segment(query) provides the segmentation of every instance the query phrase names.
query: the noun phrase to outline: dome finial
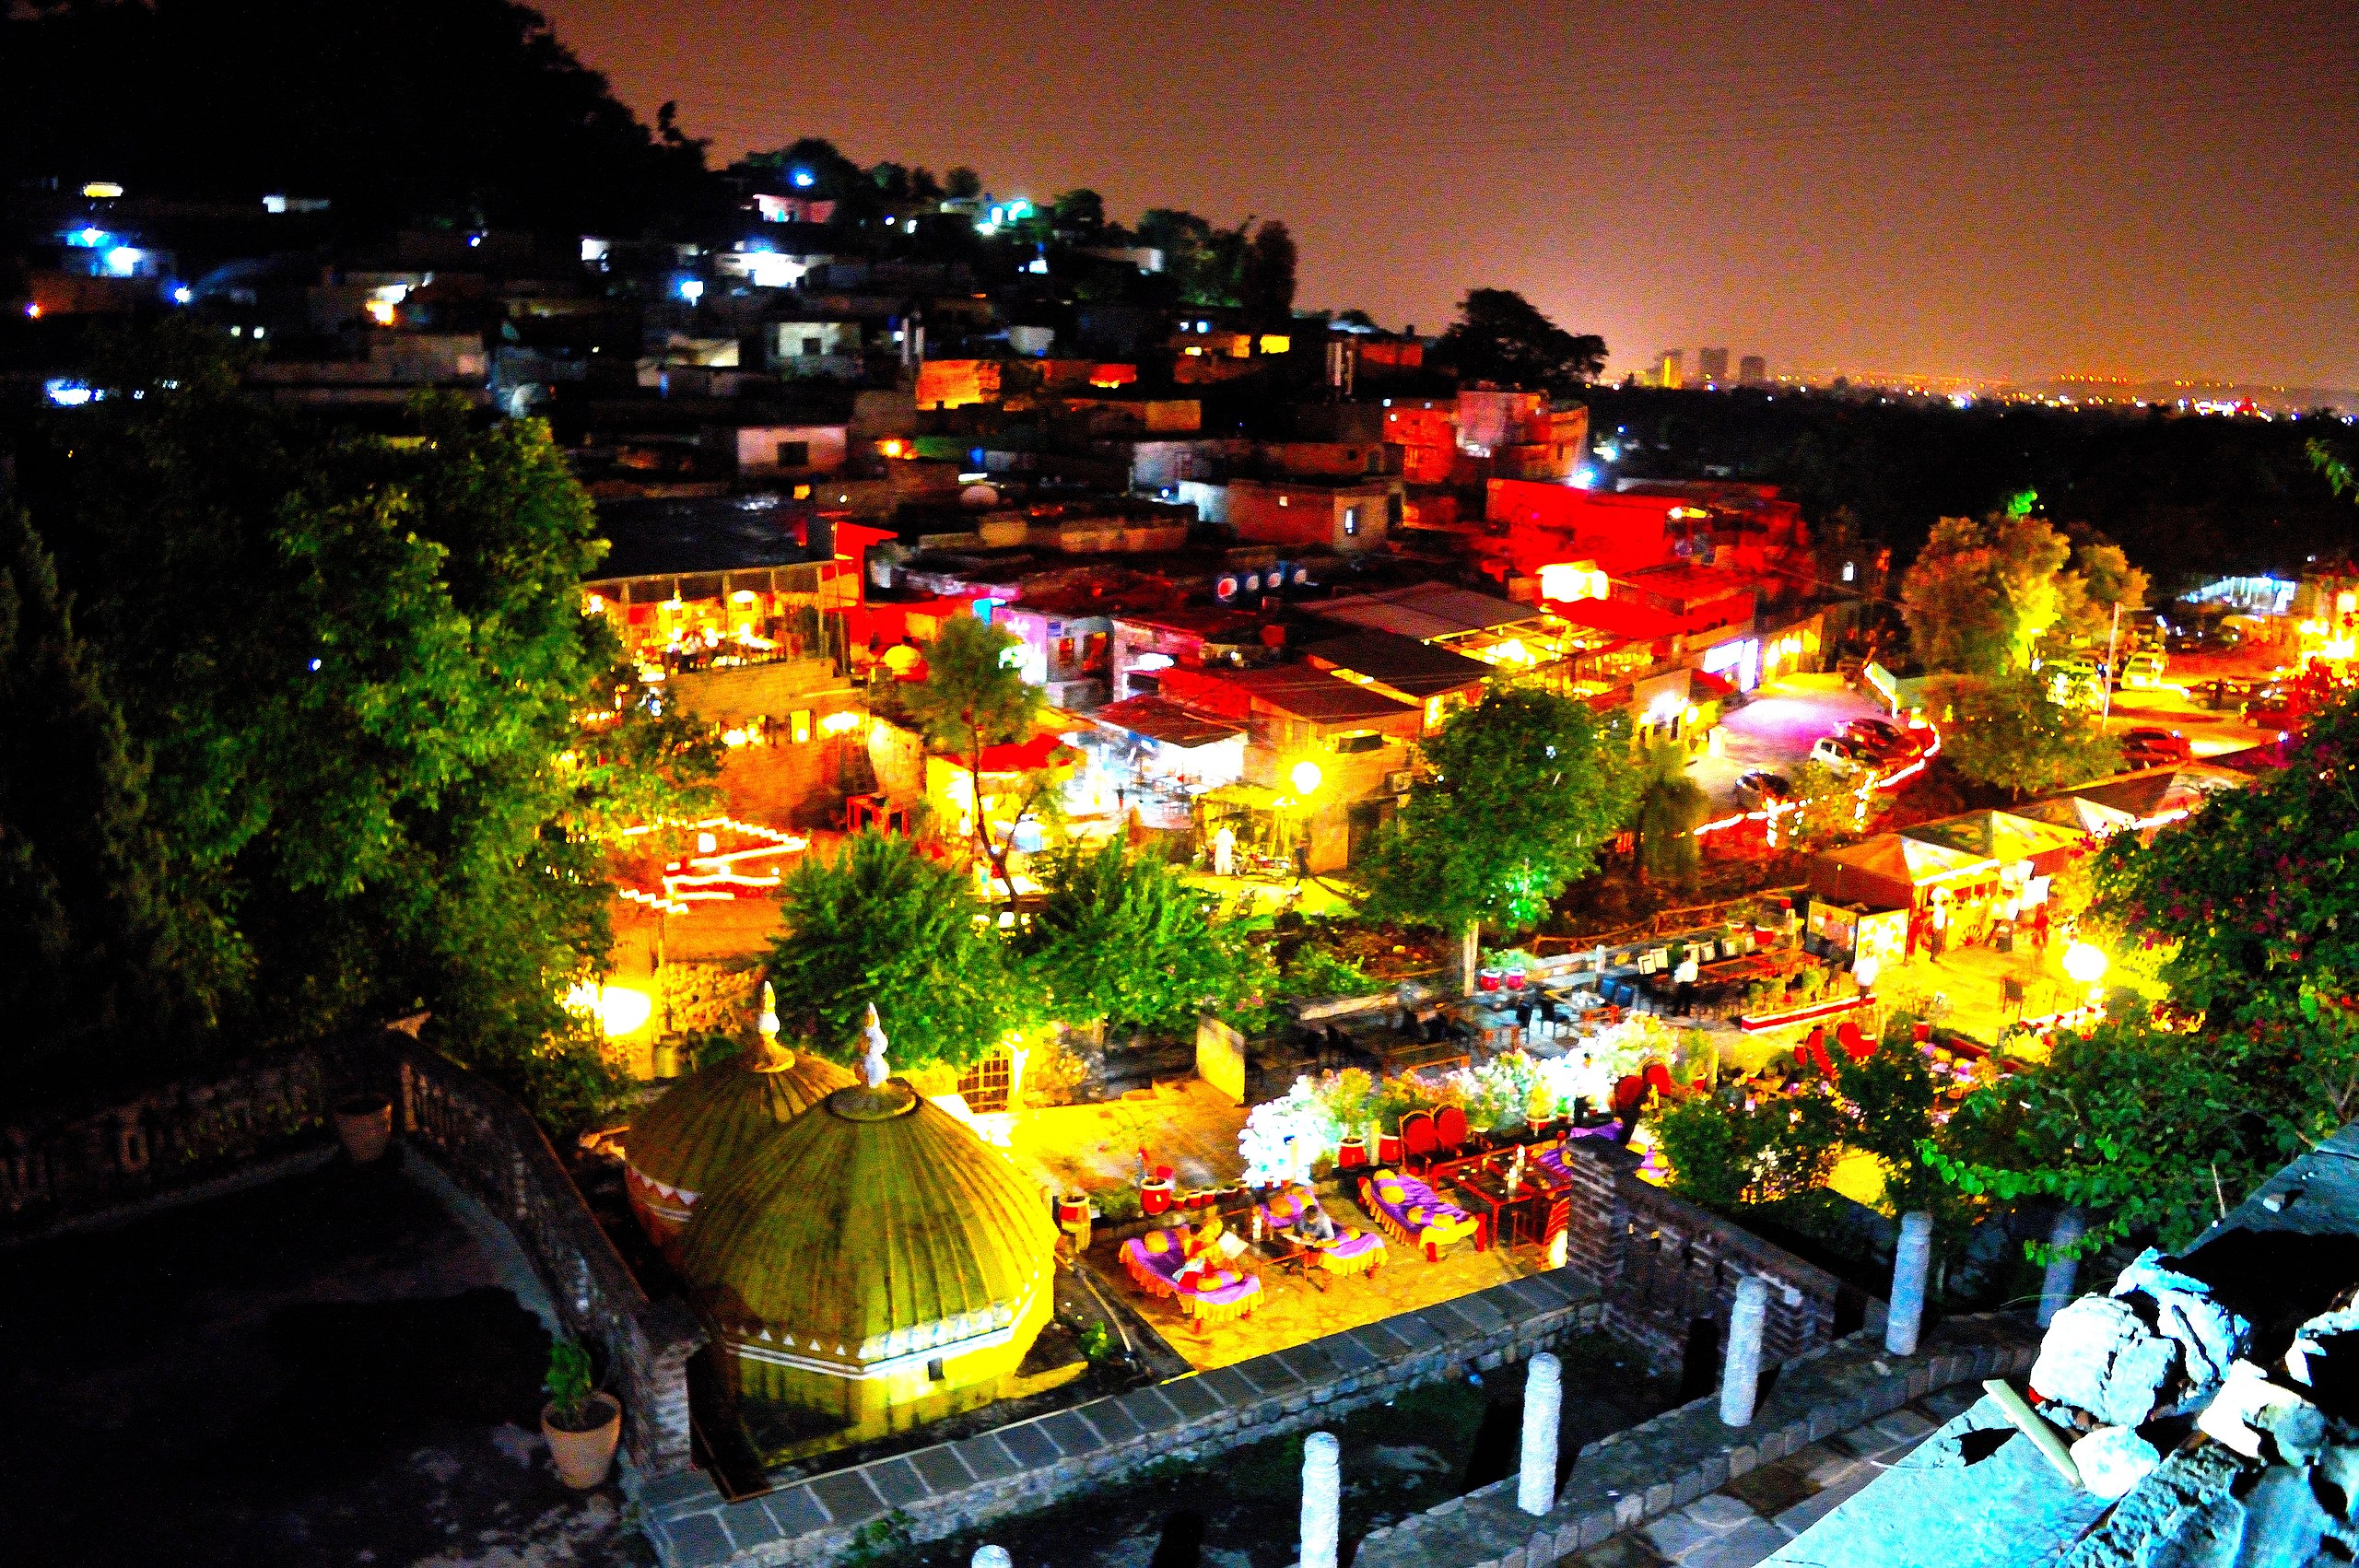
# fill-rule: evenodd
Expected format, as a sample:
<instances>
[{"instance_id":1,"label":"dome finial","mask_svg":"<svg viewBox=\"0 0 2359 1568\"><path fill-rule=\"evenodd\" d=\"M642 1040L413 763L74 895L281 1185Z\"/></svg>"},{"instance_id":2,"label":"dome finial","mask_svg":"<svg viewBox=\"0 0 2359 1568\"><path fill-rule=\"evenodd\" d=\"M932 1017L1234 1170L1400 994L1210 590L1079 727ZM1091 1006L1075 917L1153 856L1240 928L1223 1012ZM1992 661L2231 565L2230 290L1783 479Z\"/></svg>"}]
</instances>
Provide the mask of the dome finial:
<instances>
[{"instance_id":1,"label":"dome finial","mask_svg":"<svg viewBox=\"0 0 2359 1568\"><path fill-rule=\"evenodd\" d=\"M757 1029L765 1044L775 1042L780 1025L775 1011L774 989L771 982L766 979L762 987L760 1013L757 1019Z\"/></svg>"},{"instance_id":2,"label":"dome finial","mask_svg":"<svg viewBox=\"0 0 2359 1568\"><path fill-rule=\"evenodd\" d=\"M882 1088L889 1078L890 1069L886 1055L887 1040L873 1000L867 1004L863 1033L867 1042L867 1052L864 1064L864 1081L869 1088Z\"/></svg>"}]
</instances>

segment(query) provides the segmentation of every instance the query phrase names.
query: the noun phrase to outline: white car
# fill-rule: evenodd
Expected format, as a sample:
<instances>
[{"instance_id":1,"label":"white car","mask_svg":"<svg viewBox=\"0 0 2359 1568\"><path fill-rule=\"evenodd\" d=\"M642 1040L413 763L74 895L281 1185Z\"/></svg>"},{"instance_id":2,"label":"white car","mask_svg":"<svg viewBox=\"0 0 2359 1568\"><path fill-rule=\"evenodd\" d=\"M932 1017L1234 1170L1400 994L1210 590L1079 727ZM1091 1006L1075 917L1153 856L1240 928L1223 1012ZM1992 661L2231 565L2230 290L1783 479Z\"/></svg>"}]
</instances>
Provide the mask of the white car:
<instances>
[{"instance_id":1,"label":"white car","mask_svg":"<svg viewBox=\"0 0 2359 1568\"><path fill-rule=\"evenodd\" d=\"M1873 767L1873 760L1860 745L1840 736L1825 736L1814 743L1808 759L1823 766L1838 778L1848 778L1863 769Z\"/></svg>"}]
</instances>

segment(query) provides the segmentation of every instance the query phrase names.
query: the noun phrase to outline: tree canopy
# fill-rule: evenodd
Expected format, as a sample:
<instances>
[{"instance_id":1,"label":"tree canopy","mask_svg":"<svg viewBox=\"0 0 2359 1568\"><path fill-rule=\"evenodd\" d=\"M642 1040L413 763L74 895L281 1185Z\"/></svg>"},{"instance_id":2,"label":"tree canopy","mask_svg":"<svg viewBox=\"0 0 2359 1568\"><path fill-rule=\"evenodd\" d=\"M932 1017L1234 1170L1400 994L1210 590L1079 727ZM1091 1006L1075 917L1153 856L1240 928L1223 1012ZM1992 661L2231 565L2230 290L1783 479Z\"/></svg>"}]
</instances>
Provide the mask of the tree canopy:
<instances>
[{"instance_id":1,"label":"tree canopy","mask_svg":"<svg viewBox=\"0 0 2359 1568\"><path fill-rule=\"evenodd\" d=\"M618 703L617 651L602 620L582 615L577 584L603 552L588 501L536 421L475 427L455 405L421 404L417 435L403 441L325 432L240 396L212 345L172 329L135 344L100 376L114 396L54 416L25 464L25 494L135 742L150 760L147 817L164 848L167 898L188 916L180 964L217 999L222 1034L255 1044L423 1007L437 1013L438 1043L549 1103L569 1024L558 1003L569 985L602 966L607 948L604 833L640 812L685 815L717 766L711 748L679 723ZM611 715L585 732L581 714Z\"/></svg>"},{"instance_id":2,"label":"tree canopy","mask_svg":"<svg viewBox=\"0 0 2359 1568\"><path fill-rule=\"evenodd\" d=\"M1103 1020L1116 1026L1168 1027L1191 1023L1199 1013L1239 1000L1244 983L1259 974L1245 922L1220 918L1210 896L1188 885L1175 868L1156 856L1130 851L1117 839L1096 850L1075 846L1034 861L1046 893L1021 942L1034 978L1044 989L1050 1015L1076 1025Z\"/></svg>"},{"instance_id":3,"label":"tree canopy","mask_svg":"<svg viewBox=\"0 0 2359 1568\"><path fill-rule=\"evenodd\" d=\"M1899 599L1917 661L1930 670L1990 676L2028 669L2037 645L2062 614L2058 579L2071 556L2070 543L2043 520L2010 509L1983 519L1942 518L1903 579Z\"/></svg>"},{"instance_id":4,"label":"tree canopy","mask_svg":"<svg viewBox=\"0 0 2359 1568\"><path fill-rule=\"evenodd\" d=\"M1584 703L1537 687L1491 689L1480 704L1461 709L1425 745L1429 773L1413 784L1408 802L1378 840L1367 868L1370 915L1458 930L1477 922L1513 931L1535 925L1565 885L1590 872L1602 847L1621 828L1635 797L1635 780L1623 741L1602 725Z\"/></svg>"},{"instance_id":5,"label":"tree canopy","mask_svg":"<svg viewBox=\"0 0 2359 1568\"><path fill-rule=\"evenodd\" d=\"M1434 357L1467 380L1485 380L1559 394L1586 384L1603 369L1607 350L1602 336L1572 333L1558 326L1515 290L1474 288L1461 302L1461 319L1445 331L1435 348Z\"/></svg>"},{"instance_id":6,"label":"tree canopy","mask_svg":"<svg viewBox=\"0 0 2359 1568\"><path fill-rule=\"evenodd\" d=\"M135 190L252 199L265 189L332 199L332 219L366 226L404 222L637 230L726 209L719 184L704 170L702 145L643 124L560 42L541 13L506 0L352 0L328 6L299 0L152 0L129 4L80 3L15 8L0 21L0 181L41 176L115 178Z\"/></svg>"},{"instance_id":7,"label":"tree canopy","mask_svg":"<svg viewBox=\"0 0 2359 1568\"><path fill-rule=\"evenodd\" d=\"M2076 785L2118 770L2121 758L2120 746L2095 723L2092 715L2058 703L2036 678L2020 673L1988 679L1949 675L1927 684L1928 708L1939 715L1943 755L1960 773L1976 781L2009 790L2015 799Z\"/></svg>"},{"instance_id":8,"label":"tree canopy","mask_svg":"<svg viewBox=\"0 0 2359 1568\"><path fill-rule=\"evenodd\" d=\"M782 1025L813 1040L822 1053L848 1063L860 1059L865 1007L874 1002L892 1043L895 1066L964 1065L979 1059L1009 1033L1039 1021L1035 992L1012 972L1004 941L987 925L966 876L921 854L907 838L870 831L845 841L834 860L807 856L787 876L778 891L786 930L774 942L769 966Z\"/></svg>"},{"instance_id":9,"label":"tree canopy","mask_svg":"<svg viewBox=\"0 0 2359 1568\"><path fill-rule=\"evenodd\" d=\"M902 701L932 746L960 760L978 792L982 786L985 749L1029 740L1046 694L1025 679L1017 658L1021 647L1008 632L967 614L951 617L926 649L927 675L902 695ZM979 850L1006 887L1009 844L992 836L980 802L974 802L968 831Z\"/></svg>"},{"instance_id":10,"label":"tree canopy","mask_svg":"<svg viewBox=\"0 0 2359 1568\"><path fill-rule=\"evenodd\" d=\"M1705 821L1710 805L1707 792L1685 774L1690 758L1678 743L1666 742L1649 748L1640 771L1633 825L1637 834L1639 866L1647 879L1682 889L1692 888L1699 872L1700 850L1694 830Z\"/></svg>"}]
</instances>

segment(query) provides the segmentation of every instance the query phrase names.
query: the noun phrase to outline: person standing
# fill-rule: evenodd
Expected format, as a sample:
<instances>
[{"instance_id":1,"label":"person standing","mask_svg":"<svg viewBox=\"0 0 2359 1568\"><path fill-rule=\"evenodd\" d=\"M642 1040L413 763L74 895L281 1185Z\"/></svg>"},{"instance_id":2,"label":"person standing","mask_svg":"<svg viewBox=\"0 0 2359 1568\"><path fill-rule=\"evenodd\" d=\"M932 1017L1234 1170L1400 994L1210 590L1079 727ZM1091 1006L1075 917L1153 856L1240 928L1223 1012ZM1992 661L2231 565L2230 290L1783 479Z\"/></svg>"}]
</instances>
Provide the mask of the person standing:
<instances>
[{"instance_id":1,"label":"person standing","mask_svg":"<svg viewBox=\"0 0 2359 1568\"><path fill-rule=\"evenodd\" d=\"M1213 837L1214 872L1215 875L1225 878L1234 875L1236 836L1229 825L1224 823Z\"/></svg>"}]
</instances>

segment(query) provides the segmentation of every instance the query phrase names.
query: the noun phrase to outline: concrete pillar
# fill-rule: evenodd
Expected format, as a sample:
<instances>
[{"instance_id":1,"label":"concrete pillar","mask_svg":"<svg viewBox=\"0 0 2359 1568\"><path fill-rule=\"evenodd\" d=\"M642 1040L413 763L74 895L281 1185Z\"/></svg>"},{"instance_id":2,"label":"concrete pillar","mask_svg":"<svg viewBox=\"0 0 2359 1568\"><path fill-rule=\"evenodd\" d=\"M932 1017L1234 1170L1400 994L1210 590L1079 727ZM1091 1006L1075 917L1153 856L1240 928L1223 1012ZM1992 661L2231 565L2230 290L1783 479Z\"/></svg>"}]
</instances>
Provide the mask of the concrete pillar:
<instances>
[{"instance_id":1,"label":"concrete pillar","mask_svg":"<svg viewBox=\"0 0 2359 1568\"><path fill-rule=\"evenodd\" d=\"M1332 1433L1314 1432L1306 1437L1302 1480L1299 1568L1337 1568L1340 1533L1340 1442Z\"/></svg>"},{"instance_id":2,"label":"concrete pillar","mask_svg":"<svg viewBox=\"0 0 2359 1568\"><path fill-rule=\"evenodd\" d=\"M2045 1269L2036 1320L2038 1327L2047 1328L2060 1309L2075 1296L2077 1260L2070 1257L2060 1257L2050 1261ZM2058 1214L2048 1239L2051 1246L2060 1248L2075 1246L2082 1238L2085 1229L2085 1219L2078 1208L2067 1207Z\"/></svg>"},{"instance_id":3,"label":"concrete pillar","mask_svg":"<svg viewBox=\"0 0 2359 1568\"><path fill-rule=\"evenodd\" d=\"M1738 1429L1749 1425L1755 1417L1768 1294L1768 1281L1757 1276L1747 1276L1738 1281L1731 1316L1719 1392L1719 1417L1724 1425Z\"/></svg>"},{"instance_id":4,"label":"concrete pillar","mask_svg":"<svg viewBox=\"0 0 2359 1568\"><path fill-rule=\"evenodd\" d=\"M970 1568L1012 1568L1012 1560L1008 1551L1003 1547L987 1544L977 1548L970 1560Z\"/></svg>"},{"instance_id":5,"label":"concrete pillar","mask_svg":"<svg viewBox=\"0 0 2359 1568\"><path fill-rule=\"evenodd\" d=\"M1553 1508L1555 1493L1562 1399L1562 1371L1559 1357L1548 1352L1533 1355L1528 1366L1522 1428L1518 1506L1529 1515L1545 1515Z\"/></svg>"},{"instance_id":6,"label":"concrete pillar","mask_svg":"<svg viewBox=\"0 0 2359 1568\"><path fill-rule=\"evenodd\" d=\"M1930 1266L1932 1220L1929 1212L1918 1211L1903 1215L1890 1293L1885 1348L1889 1353L1905 1356L1916 1353L1923 1314Z\"/></svg>"}]
</instances>

